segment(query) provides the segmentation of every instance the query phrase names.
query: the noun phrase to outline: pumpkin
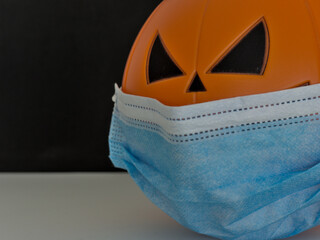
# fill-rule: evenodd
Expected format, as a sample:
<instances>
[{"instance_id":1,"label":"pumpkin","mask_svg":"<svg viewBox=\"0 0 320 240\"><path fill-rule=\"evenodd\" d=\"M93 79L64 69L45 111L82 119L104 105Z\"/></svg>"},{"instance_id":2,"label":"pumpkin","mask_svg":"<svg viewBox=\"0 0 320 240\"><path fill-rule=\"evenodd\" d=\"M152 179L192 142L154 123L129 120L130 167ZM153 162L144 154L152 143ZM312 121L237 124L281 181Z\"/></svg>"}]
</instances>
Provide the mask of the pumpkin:
<instances>
[{"instance_id":1,"label":"pumpkin","mask_svg":"<svg viewBox=\"0 0 320 240\"><path fill-rule=\"evenodd\" d=\"M173 106L179 106L241 96L277 91L319 83L320 45L320 1L315 0L184 0L164 0L154 11L142 28L133 46L127 61L122 83L123 92L130 94L153 98L166 105Z\"/></svg>"}]
</instances>

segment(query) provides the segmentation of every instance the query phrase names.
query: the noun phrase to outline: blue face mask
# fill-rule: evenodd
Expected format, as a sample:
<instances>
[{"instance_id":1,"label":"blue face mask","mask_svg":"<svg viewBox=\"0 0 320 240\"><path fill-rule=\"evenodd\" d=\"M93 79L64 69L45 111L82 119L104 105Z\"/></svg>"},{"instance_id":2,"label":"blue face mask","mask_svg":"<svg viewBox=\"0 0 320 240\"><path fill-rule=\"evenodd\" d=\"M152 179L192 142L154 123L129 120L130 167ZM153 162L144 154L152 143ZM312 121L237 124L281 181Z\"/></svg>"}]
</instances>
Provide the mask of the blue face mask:
<instances>
[{"instance_id":1,"label":"blue face mask","mask_svg":"<svg viewBox=\"0 0 320 240\"><path fill-rule=\"evenodd\" d=\"M110 157L116 167L126 169L148 198L161 209L181 224L197 232L222 239L255 240L286 238L318 225L320 221L320 114L320 84L270 93L221 100L179 107L165 106L155 99L125 94L116 85L115 104L109 137Z\"/></svg>"}]
</instances>

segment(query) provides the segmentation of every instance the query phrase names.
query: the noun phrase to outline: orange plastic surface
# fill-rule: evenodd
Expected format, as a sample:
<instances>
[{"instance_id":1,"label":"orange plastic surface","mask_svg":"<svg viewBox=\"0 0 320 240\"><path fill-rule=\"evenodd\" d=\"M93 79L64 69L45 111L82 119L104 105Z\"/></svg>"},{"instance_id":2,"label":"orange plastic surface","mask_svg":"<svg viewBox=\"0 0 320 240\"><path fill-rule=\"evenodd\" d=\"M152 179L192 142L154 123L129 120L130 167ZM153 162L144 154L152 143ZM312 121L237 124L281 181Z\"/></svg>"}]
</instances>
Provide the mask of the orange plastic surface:
<instances>
[{"instance_id":1,"label":"orange plastic surface","mask_svg":"<svg viewBox=\"0 0 320 240\"><path fill-rule=\"evenodd\" d=\"M320 67L320 0L195 0L164 0L154 11L141 30L133 46L128 59L122 83L122 89L125 93L154 98L169 106L179 106L247 95L264 93L297 87L306 84L313 84L320 83L319 73ZM268 56L263 74L223 73L207 73L213 66L219 62L226 52L233 46L256 24L261 20L265 21L268 31ZM147 73L149 51L158 32L167 49L184 72L183 76L167 78L148 84ZM188 88L195 76L196 71L207 91L201 92L187 92Z\"/></svg>"}]
</instances>

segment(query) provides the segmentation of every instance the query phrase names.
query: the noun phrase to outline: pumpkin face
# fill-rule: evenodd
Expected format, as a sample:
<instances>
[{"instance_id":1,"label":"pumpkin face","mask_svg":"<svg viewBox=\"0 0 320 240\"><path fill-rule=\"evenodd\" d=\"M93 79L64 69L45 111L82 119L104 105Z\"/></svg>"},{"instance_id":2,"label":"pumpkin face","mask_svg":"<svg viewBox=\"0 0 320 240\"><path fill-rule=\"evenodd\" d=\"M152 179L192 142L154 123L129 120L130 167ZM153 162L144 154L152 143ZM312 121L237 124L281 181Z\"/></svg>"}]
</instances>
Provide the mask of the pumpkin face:
<instances>
[{"instance_id":1,"label":"pumpkin face","mask_svg":"<svg viewBox=\"0 0 320 240\"><path fill-rule=\"evenodd\" d=\"M138 35L128 59L121 88L125 93L153 98L169 106L179 106L247 95L276 91L320 83L319 73L320 67L320 16L320 1L316 0L240 0L165 0L160 4L149 18Z\"/></svg>"}]
</instances>

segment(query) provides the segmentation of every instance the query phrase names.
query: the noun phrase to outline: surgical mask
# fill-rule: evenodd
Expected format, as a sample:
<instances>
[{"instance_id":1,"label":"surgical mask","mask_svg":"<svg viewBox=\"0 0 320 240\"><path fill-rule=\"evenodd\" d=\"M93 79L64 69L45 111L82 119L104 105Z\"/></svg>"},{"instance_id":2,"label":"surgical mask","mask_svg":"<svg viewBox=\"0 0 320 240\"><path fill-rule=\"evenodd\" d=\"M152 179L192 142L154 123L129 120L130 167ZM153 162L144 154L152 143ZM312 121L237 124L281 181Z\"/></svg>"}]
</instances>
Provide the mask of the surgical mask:
<instances>
[{"instance_id":1,"label":"surgical mask","mask_svg":"<svg viewBox=\"0 0 320 240\"><path fill-rule=\"evenodd\" d=\"M166 106L155 99L123 93L116 84L114 98L115 102L109 136L110 158L115 166L127 170L131 176L148 198L161 209L181 224L197 232L222 239L255 240L286 238L318 225L320 220L320 114L320 84L276 92L226 99L177 107Z\"/></svg>"}]
</instances>

